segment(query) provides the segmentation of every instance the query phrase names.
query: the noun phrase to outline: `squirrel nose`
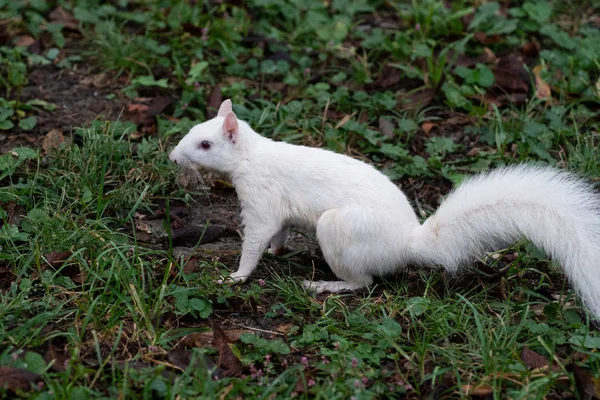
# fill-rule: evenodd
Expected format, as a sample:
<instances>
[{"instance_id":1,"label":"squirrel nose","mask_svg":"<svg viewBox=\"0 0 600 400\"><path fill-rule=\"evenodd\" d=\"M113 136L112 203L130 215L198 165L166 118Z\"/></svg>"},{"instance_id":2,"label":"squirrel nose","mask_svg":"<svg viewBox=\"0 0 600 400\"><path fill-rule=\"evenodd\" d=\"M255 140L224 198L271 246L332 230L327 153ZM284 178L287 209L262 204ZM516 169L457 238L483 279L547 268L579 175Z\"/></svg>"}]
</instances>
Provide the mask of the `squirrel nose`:
<instances>
[{"instance_id":1,"label":"squirrel nose","mask_svg":"<svg viewBox=\"0 0 600 400\"><path fill-rule=\"evenodd\" d=\"M174 153L175 153L174 149L173 152L172 150L169 156L169 159L173 162L178 165L177 158L176 158Z\"/></svg>"}]
</instances>

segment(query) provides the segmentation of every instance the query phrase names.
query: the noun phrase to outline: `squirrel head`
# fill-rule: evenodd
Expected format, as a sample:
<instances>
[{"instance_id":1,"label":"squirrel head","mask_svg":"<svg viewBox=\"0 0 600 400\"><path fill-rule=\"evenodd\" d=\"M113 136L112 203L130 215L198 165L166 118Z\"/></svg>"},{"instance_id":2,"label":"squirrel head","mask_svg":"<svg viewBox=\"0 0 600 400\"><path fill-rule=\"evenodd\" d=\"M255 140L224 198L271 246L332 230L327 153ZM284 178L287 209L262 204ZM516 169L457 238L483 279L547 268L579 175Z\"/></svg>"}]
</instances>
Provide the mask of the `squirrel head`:
<instances>
[{"instance_id":1,"label":"squirrel head","mask_svg":"<svg viewBox=\"0 0 600 400\"><path fill-rule=\"evenodd\" d=\"M170 160L182 167L197 167L223 172L231 172L239 162L241 153L240 138L240 125L248 126L243 121L239 121L232 109L232 101L228 99L222 102L216 117L195 126L181 140L169 155Z\"/></svg>"}]
</instances>

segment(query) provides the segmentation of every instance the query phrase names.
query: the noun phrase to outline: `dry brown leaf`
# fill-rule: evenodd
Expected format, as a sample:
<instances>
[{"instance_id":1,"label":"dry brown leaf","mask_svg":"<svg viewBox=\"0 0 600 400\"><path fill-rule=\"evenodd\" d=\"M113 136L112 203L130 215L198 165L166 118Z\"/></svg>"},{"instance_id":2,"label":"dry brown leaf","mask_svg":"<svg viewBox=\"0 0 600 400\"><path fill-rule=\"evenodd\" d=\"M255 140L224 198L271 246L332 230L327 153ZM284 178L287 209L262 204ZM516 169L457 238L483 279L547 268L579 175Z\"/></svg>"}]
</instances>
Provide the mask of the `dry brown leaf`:
<instances>
[{"instance_id":1,"label":"dry brown leaf","mask_svg":"<svg viewBox=\"0 0 600 400\"><path fill-rule=\"evenodd\" d=\"M87 275L86 274L84 271L81 271L71 276L71 280L75 283L77 284L81 284L85 283Z\"/></svg>"},{"instance_id":2,"label":"dry brown leaf","mask_svg":"<svg viewBox=\"0 0 600 400\"><path fill-rule=\"evenodd\" d=\"M174 100L169 96L156 96L151 102L147 109L147 114L150 116L155 116L162 113Z\"/></svg>"},{"instance_id":3,"label":"dry brown leaf","mask_svg":"<svg viewBox=\"0 0 600 400\"><path fill-rule=\"evenodd\" d=\"M51 365L50 369L55 372L62 372L66 370L68 362L71 358L65 351L61 351L51 344L50 344L44 355L44 359L47 364Z\"/></svg>"},{"instance_id":4,"label":"dry brown leaf","mask_svg":"<svg viewBox=\"0 0 600 400\"><path fill-rule=\"evenodd\" d=\"M471 149L467 154L468 157L473 157L479 154L480 150L478 147L475 147Z\"/></svg>"},{"instance_id":5,"label":"dry brown leaf","mask_svg":"<svg viewBox=\"0 0 600 400\"><path fill-rule=\"evenodd\" d=\"M287 323L289 324L284 324L279 326L275 328L275 331L285 335L287 335L291 329L295 326L293 323Z\"/></svg>"},{"instance_id":6,"label":"dry brown leaf","mask_svg":"<svg viewBox=\"0 0 600 400\"><path fill-rule=\"evenodd\" d=\"M49 16L52 22L61 24L65 27L69 29L76 30L78 29L77 21L71 14L59 6L50 13Z\"/></svg>"},{"instance_id":7,"label":"dry brown leaf","mask_svg":"<svg viewBox=\"0 0 600 400\"><path fill-rule=\"evenodd\" d=\"M131 104L130 103L127 107L128 111L132 113L138 113L142 114L143 113L147 113L149 106L147 105L135 103Z\"/></svg>"},{"instance_id":8,"label":"dry brown leaf","mask_svg":"<svg viewBox=\"0 0 600 400\"><path fill-rule=\"evenodd\" d=\"M345 124L351 119L352 115L348 114L347 114L336 124L335 129L339 129L340 128Z\"/></svg>"},{"instance_id":9,"label":"dry brown leaf","mask_svg":"<svg viewBox=\"0 0 600 400\"><path fill-rule=\"evenodd\" d=\"M477 94L470 97L475 100L479 100L482 104L486 105L491 109L493 109L492 105L496 105L494 106L499 107L502 105L502 102L490 94L485 93L487 94L481 95Z\"/></svg>"},{"instance_id":10,"label":"dry brown leaf","mask_svg":"<svg viewBox=\"0 0 600 400\"><path fill-rule=\"evenodd\" d=\"M60 268L68 258L72 255L72 251L62 251L60 252L52 252L44 255L44 259L45 258L47 263L53 268Z\"/></svg>"},{"instance_id":11,"label":"dry brown leaf","mask_svg":"<svg viewBox=\"0 0 600 400\"><path fill-rule=\"evenodd\" d=\"M580 399L600 399L600 380L594 378L588 370L582 368L575 364L572 364L571 366L575 380L576 386Z\"/></svg>"},{"instance_id":12,"label":"dry brown leaf","mask_svg":"<svg viewBox=\"0 0 600 400\"><path fill-rule=\"evenodd\" d=\"M42 141L42 148L46 154L53 149L58 149L64 142L65 144L65 139L63 134L60 130L56 129L51 129L45 136Z\"/></svg>"},{"instance_id":13,"label":"dry brown leaf","mask_svg":"<svg viewBox=\"0 0 600 400\"><path fill-rule=\"evenodd\" d=\"M497 43L501 40L501 36L497 34L492 35L490 36L485 33L486 32L479 31L474 34L474 37L481 43L486 45L489 44L493 44Z\"/></svg>"},{"instance_id":14,"label":"dry brown leaf","mask_svg":"<svg viewBox=\"0 0 600 400\"><path fill-rule=\"evenodd\" d=\"M424 88L411 93L399 96L398 103L401 108L406 110L422 108L428 105L434 98L437 92L436 88Z\"/></svg>"},{"instance_id":15,"label":"dry brown leaf","mask_svg":"<svg viewBox=\"0 0 600 400\"><path fill-rule=\"evenodd\" d=\"M393 86L397 84L401 81L402 75L400 69L393 67L389 66L385 66L382 71L381 74L375 82L369 86L373 88L388 88Z\"/></svg>"},{"instance_id":16,"label":"dry brown leaf","mask_svg":"<svg viewBox=\"0 0 600 400\"><path fill-rule=\"evenodd\" d=\"M522 64L515 61L515 63L497 67L492 70L495 78L495 85L508 92L529 92L528 75Z\"/></svg>"},{"instance_id":17,"label":"dry brown leaf","mask_svg":"<svg viewBox=\"0 0 600 400\"><path fill-rule=\"evenodd\" d=\"M182 343L187 347L194 348L214 348L216 347L213 341L214 339L214 331L206 331L204 332L194 332L187 335L182 339ZM252 333L252 331L243 329L232 329L230 330L224 330L223 332L226 336L230 343L239 341L240 337L244 333Z\"/></svg>"},{"instance_id":18,"label":"dry brown leaf","mask_svg":"<svg viewBox=\"0 0 600 400\"><path fill-rule=\"evenodd\" d=\"M129 138L135 140L142 138L146 136L145 134L136 130L136 131L133 132L129 134Z\"/></svg>"},{"instance_id":19,"label":"dry brown leaf","mask_svg":"<svg viewBox=\"0 0 600 400\"><path fill-rule=\"evenodd\" d=\"M501 104L505 103L524 104L527 102L529 97L527 93L510 93L512 94L501 95L503 96L498 96L497 99Z\"/></svg>"},{"instance_id":20,"label":"dry brown leaf","mask_svg":"<svg viewBox=\"0 0 600 400\"><path fill-rule=\"evenodd\" d=\"M421 128L425 134L426 135L428 136L433 128L437 125L433 122L427 121L421 125Z\"/></svg>"},{"instance_id":21,"label":"dry brown leaf","mask_svg":"<svg viewBox=\"0 0 600 400\"><path fill-rule=\"evenodd\" d=\"M231 341L220 327L216 323L213 329L214 334L213 337L213 345L218 349L219 353L218 365L223 371L223 377L237 377L241 376L243 367L240 361L233 353L229 345Z\"/></svg>"},{"instance_id":22,"label":"dry brown leaf","mask_svg":"<svg viewBox=\"0 0 600 400\"><path fill-rule=\"evenodd\" d=\"M207 108L207 117L212 118L216 116L221 104L223 100L221 89L220 85L215 85L212 89L208 97L207 105L206 110Z\"/></svg>"},{"instance_id":23,"label":"dry brown leaf","mask_svg":"<svg viewBox=\"0 0 600 400\"><path fill-rule=\"evenodd\" d=\"M468 396L477 396L481 397L490 395L493 391L492 387L484 384L484 385L475 386L467 385L463 385L462 388L463 393Z\"/></svg>"},{"instance_id":24,"label":"dry brown leaf","mask_svg":"<svg viewBox=\"0 0 600 400\"><path fill-rule=\"evenodd\" d=\"M548 83L544 81L541 75L543 69L543 65L539 65L533 68L533 72L535 79L536 93L536 97L540 99L546 99L551 98L551 89Z\"/></svg>"},{"instance_id":25,"label":"dry brown leaf","mask_svg":"<svg viewBox=\"0 0 600 400\"><path fill-rule=\"evenodd\" d=\"M37 374L24 369L16 368L5 366L0 366L0 387L11 391L24 390L28 390L32 388L32 384L39 384L42 380L41 376Z\"/></svg>"},{"instance_id":26,"label":"dry brown leaf","mask_svg":"<svg viewBox=\"0 0 600 400\"><path fill-rule=\"evenodd\" d=\"M15 42L15 46L20 47L28 47L33 44L35 43L35 39L33 37L26 35L22 35L17 38Z\"/></svg>"},{"instance_id":27,"label":"dry brown leaf","mask_svg":"<svg viewBox=\"0 0 600 400\"><path fill-rule=\"evenodd\" d=\"M543 356L534 351L524 347L521 353L521 358L527 367L531 369L535 369L545 367L549 365L549 361Z\"/></svg>"},{"instance_id":28,"label":"dry brown leaf","mask_svg":"<svg viewBox=\"0 0 600 400\"><path fill-rule=\"evenodd\" d=\"M496 56L490 49L486 47L483 54L474 57L465 55L461 53L459 55L455 50L450 50L445 54L450 64L455 66L472 67L479 63L487 64L496 61Z\"/></svg>"},{"instance_id":29,"label":"dry brown leaf","mask_svg":"<svg viewBox=\"0 0 600 400\"><path fill-rule=\"evenodd\" d=\"M194 332L187 335L182 339L182 344L190 348L212 348L216 347L213 345L214 331L206 331L204 332Z\"/></svg>"},{"instance_id":30,"label":"dry brown leaf","mask_svg":"<svg viewBox=\"0 0 600 400\"><path fill-rule=\"evenodd\" d=\"M107 86L108 84L108 75L105 73L98 73L100 74L96 74L88 76L83 77L80 81L80 84L97 88L102 88Z\"/></svg>"},{"instance_id":31,"label":"dry brown leaf","mask_svg":"<svg viewBox=\"0 0 600 400\"><path fill-rule=\"evenodd\" d=\"M190 257L185 263L183 267L183 273L187 275L188 275L196 271L200 262L197 257Z\"/></svg>"}]
</instances>

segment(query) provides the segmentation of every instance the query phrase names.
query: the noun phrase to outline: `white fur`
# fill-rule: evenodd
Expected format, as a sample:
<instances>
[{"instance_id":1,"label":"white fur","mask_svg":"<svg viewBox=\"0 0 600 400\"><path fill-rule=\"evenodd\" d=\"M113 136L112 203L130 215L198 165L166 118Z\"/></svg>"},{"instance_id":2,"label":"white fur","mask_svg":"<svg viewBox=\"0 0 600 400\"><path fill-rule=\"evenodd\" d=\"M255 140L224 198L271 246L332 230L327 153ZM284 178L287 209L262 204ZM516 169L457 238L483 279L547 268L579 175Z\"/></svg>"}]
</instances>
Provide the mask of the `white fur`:
<instances>
[{"instance_id":1,"label":"white fur","mask_svg":"<svg viewBox=\"0 0 600 400\"><path fill-rule=\"evenodd\" d=\"M230 175L242 206L242 219L245 232L239 269L229 277L235 281L244 281L255 269L262 254L271 243L271 252L278 252L284 245L290 225L314 230L326 260L341 282L303 282L306 286L318 292L352 290L371 285L374 276L395 272L410 263L441 265L451 272L491 250L497 249L525 236L559 261L583 301L596 317L600 317L600 201L590 185L570 174L556 169L524 166L505 168L471 178L449 195L437 212L421 225L404 194L386 177L368 164L330 151L272 141L257 134L242 120L231 131L234 115L228 100L222 104L217 117L196 126L186 135L172 152L169 158L180 165L213 169ZM198 146L205 139L213 144L209 151Z\"/></svg>"}]
</instances>

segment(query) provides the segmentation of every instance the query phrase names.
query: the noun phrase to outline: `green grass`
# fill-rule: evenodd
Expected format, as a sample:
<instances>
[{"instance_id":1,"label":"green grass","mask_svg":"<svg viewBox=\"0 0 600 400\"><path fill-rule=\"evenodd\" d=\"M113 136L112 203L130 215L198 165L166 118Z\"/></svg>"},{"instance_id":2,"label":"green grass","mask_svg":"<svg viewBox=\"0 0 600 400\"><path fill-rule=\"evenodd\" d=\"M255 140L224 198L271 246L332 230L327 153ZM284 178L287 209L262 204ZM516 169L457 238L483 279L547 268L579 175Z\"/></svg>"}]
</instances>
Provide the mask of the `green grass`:
<instances>
[{"instance_id":1,"label":"green grass","mask_svg":"<svg viewBox=\"0 0 600 400\"><path fill-rule=\"evenodd\" d=\"M218 276L236 269L241 243L228 231L234 249L216 249L201 245L185 249L174 245L180 221L203 223L177 214L176 209L197 209L217 220L216 208L233 196L226 185L215 184L210 202L204 187L185 189L167 151L215 105L210 93L233 99L236 113L264 135L280 140L324 147L368 160L402 185L423 218L434 210L449 188L470 173L513 162L537 162L567 168L595 180L600 178L598 143L600 77L598 3L531 1L503 6L495 2L391 1L343 0L216 2L150 1L123 0L112 2L71 0L15 2L0 0L0 26L12 40L0 49L0 134L45 135L43 113L59 116L60 104L22 96L32 91L32 73L46 68L82 74L107 70L111 84L119 88L105 98L137 104L140 97L172 96L178 100L150 121L157 128L147 135L125 115L118 121L99 120L75 129L70 140L53 149L18 147L0 157L0 365L38 373L17 395L36 398L325 398L330 399L491 397L496 398L584 398L583 387L595 385L600 374L600 334L560 273L541 252L524 242L495 254L461 277L434 270L413 270L381 280L368 292L313 297L300 286L302 278L326 276L312 247L292 242L299 250L282 257L264 256L258 271L246 284L232 287L214 284ZM16 46L20 35L42 40L41 50ZM406 107L403 100L424 98L431 94L421 107ZM3 388L0 376L0 394L14 397L14 382ZM50 15L59 5L73 20ZM535 95L546 83L552 98ZM224 343L219 330L223 328L231 343Z\"/></svg>"}]
</instances>

